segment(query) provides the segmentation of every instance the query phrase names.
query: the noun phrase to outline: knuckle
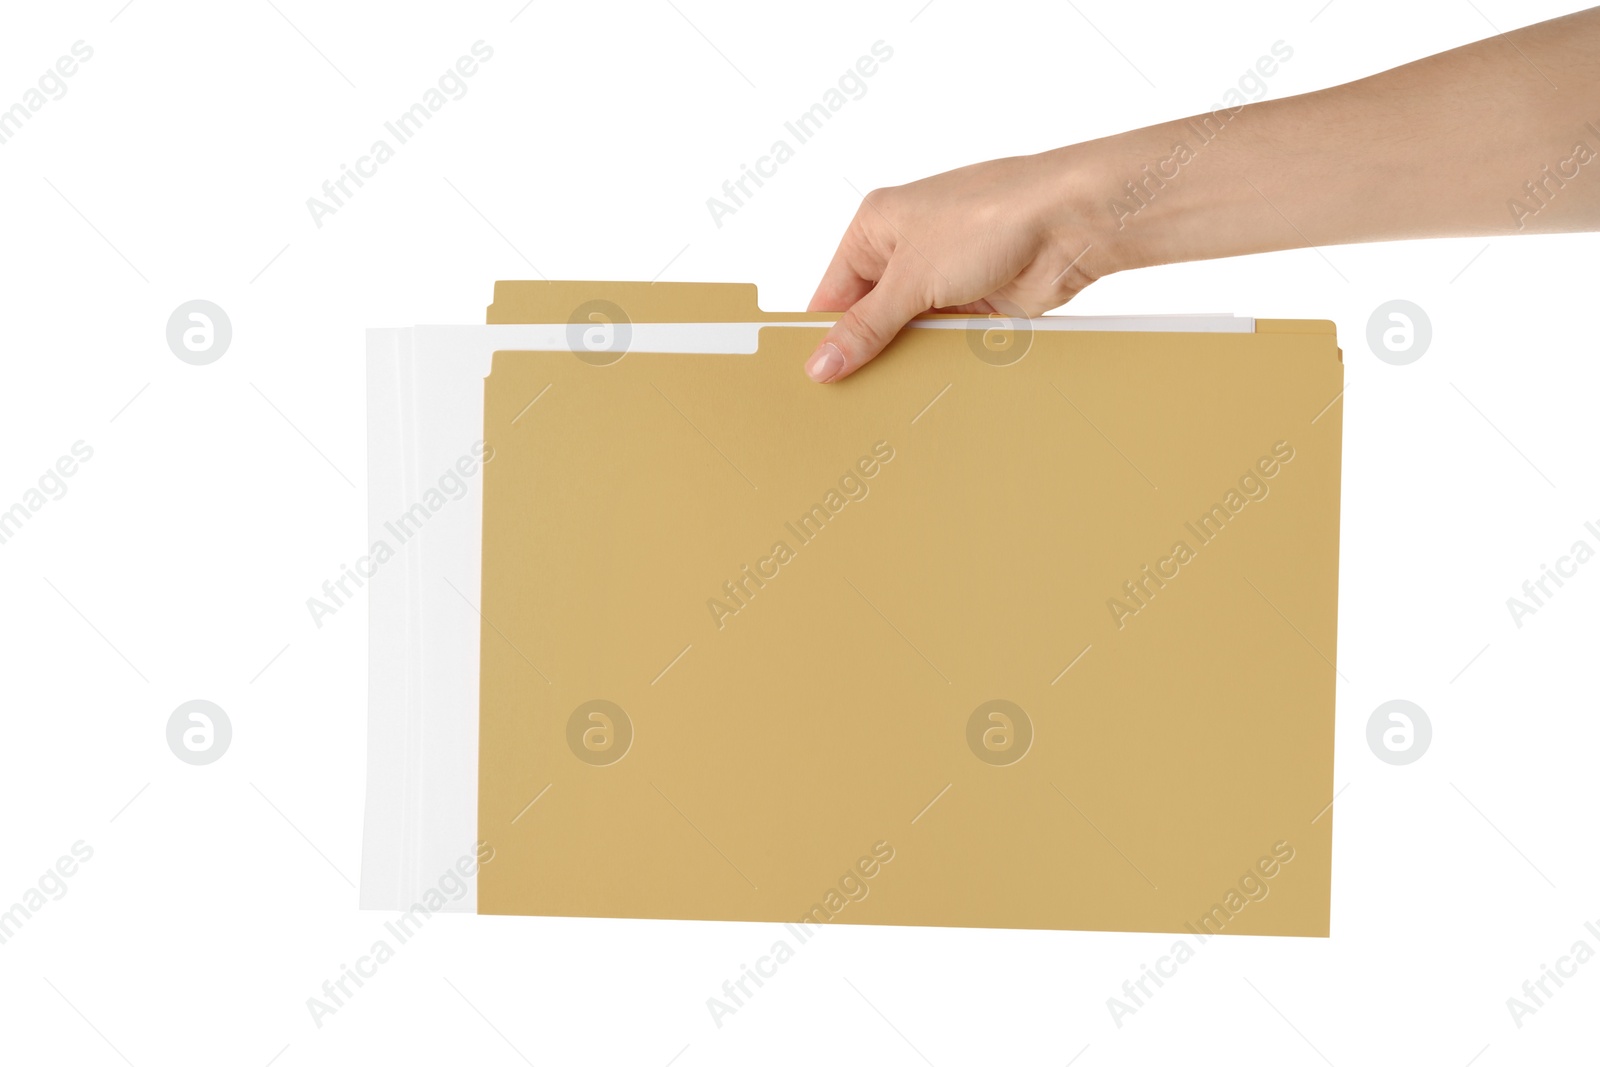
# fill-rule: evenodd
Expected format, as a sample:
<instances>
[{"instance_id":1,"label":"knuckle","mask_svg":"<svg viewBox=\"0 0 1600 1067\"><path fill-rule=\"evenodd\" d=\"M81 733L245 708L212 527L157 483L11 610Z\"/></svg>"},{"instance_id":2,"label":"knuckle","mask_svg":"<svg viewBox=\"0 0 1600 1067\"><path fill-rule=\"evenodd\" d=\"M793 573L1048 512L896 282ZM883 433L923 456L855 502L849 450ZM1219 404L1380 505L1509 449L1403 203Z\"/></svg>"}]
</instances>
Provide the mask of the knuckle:
<instances>
[{"instance_id":1,"label":"knuckle","mask_svg":"<svg viewBox=\"0 0 1600 1067\"><path fill-rule=\"evenodd\" d=\"M897 199L897 190L893 187L882 187L871 190L863 197L862 204L858 211L858 215L865 217L878 218L883 214L888 214L892 209Z\"/></svg>"},{"instance_id":2,"label":"knuckle","mask_svg":"<svg viewBox=\"0 0 1600 1067\"><path fill-rule=\"evenodd\" d=\"M873 320L853 310L847 317L845 328L846 335L854 341L857 351L851 354L858 358L863 358L883 348L889 339L883 327Z\"/></svg>"}]
</instances>

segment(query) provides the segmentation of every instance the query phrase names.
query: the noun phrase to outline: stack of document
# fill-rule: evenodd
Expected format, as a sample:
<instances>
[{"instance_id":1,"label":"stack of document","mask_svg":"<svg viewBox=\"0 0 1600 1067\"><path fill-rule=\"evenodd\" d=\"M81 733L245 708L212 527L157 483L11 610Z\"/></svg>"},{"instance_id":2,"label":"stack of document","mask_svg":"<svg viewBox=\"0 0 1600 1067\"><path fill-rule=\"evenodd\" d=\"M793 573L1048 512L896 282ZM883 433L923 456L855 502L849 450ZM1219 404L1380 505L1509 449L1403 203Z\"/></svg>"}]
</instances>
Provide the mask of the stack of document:
<instances>
[{"instance_id":1,"label":"stack of document","mask_svg":"<svg viewBox=\"0 0 1600 1067\"><path fill-rule=\"evenodd\" d=\"M500 282L485 325L369 330L370 725L362 906L503 914L1327 936L1329 925L1343 363L1330 322L1193 316L920 319L854 377L819 387L801 369L835 316L762 312L752 285Z\"/></svg>"}]
</instances>

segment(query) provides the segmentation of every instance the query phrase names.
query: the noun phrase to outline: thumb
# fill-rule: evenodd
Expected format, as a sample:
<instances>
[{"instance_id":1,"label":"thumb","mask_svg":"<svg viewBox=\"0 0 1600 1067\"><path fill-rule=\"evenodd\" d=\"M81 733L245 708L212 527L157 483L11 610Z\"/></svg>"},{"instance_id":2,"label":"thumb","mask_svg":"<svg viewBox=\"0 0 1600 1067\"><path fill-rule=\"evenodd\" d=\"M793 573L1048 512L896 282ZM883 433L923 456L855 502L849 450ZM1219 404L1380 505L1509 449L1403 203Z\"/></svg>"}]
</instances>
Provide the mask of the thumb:
<instances>
[{"instance_id":1,"label":"thumb","mask_svg":"<svg viewBox=\"0 0 1600 1067\"><path fill-rule=\"evenodd\" d=\"M806 374L815 381L825 383L841 380L878 355L913 317L932 306L922 293L919 278L892 262L875 286L843 314L805 365Z\"/></svg>"}]
</instances>

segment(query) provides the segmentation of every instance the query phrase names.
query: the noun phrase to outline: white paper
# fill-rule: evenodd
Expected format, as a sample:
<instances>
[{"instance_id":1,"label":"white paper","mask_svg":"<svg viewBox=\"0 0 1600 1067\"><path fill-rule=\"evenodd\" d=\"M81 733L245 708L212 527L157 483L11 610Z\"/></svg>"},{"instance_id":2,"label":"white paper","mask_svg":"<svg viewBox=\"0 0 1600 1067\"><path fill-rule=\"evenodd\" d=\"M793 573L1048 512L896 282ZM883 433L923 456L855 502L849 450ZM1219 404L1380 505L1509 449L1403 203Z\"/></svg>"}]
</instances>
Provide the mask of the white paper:
<instances>
[{"instance_id":1,"label":"white paper","mask_svg":"<svg viewBox=\"0 0 1600 1067\"><path fill-rule=\"evenodd\" d=\"M363 909L405 911L476 845L477 833L480 596L483 492L481 462L470 463L482 441L484 384L495 351L570 351L567 323L537 325L427 326L368 330L368 541L394 552L368 578L369 642L368 776L360 896ZM629 349L634 352L748 354L757 352L761 328L825 329L829 322L633 324ZM1196 316L1052 317L1030 320L1035 330L1253 333L1254 319L1223 315ZM977 318L916 322L913 328L990 329L994 320ZM415 509L432 488L446 501L424 519ZM444 910L476 912L476 885Z\"/></svg>"}]
</instances>

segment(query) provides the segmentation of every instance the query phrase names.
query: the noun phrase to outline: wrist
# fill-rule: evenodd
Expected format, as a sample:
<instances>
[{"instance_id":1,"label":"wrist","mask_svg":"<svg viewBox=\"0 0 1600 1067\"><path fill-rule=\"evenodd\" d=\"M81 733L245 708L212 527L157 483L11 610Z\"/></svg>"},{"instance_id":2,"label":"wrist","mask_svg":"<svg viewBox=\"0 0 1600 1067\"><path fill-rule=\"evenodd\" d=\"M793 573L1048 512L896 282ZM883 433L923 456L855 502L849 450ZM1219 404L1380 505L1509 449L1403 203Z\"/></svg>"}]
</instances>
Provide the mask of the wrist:
<instances>
[{"instance_id":1,"label":"wrist","mask_svg":"<svg viewBox=\"0 0 1600 1067\"><path fill-rule=\"evenodd\" d=\"M1249 151L1242 127L1247 121L1249 109L1232 116L1225 111L1165 123L1051 151L1059 196L1054 224L1064 247L1075 244L1068 257L1089 248L1081 263L1093 278L1137 268L1244 253L1265 205L1240 174L1241 152ZM1220 129L1220 117L1228 117L1227 130Z\"/></svg>"},{"instance_id":2,"label":"wrist","mask_svg":"<svg viewBox=\"0 0 1600 1067\"><path fill-rule=\"evenodd\" d=\"M1126 134L1054 149L1041 155L1049 205L1043 223L1055 255L1063 264L1074 262L1084 284L1111 274L1160 262L1160 252L1155 246L1155 226L1131 226L1135 216L1154 204L1147 200L1143 206L1131 197L1127 184L1138 176L1138 167L1131 162L1137 155L1137 147L1127 143Z\"/></svg>"}]
</instances>

